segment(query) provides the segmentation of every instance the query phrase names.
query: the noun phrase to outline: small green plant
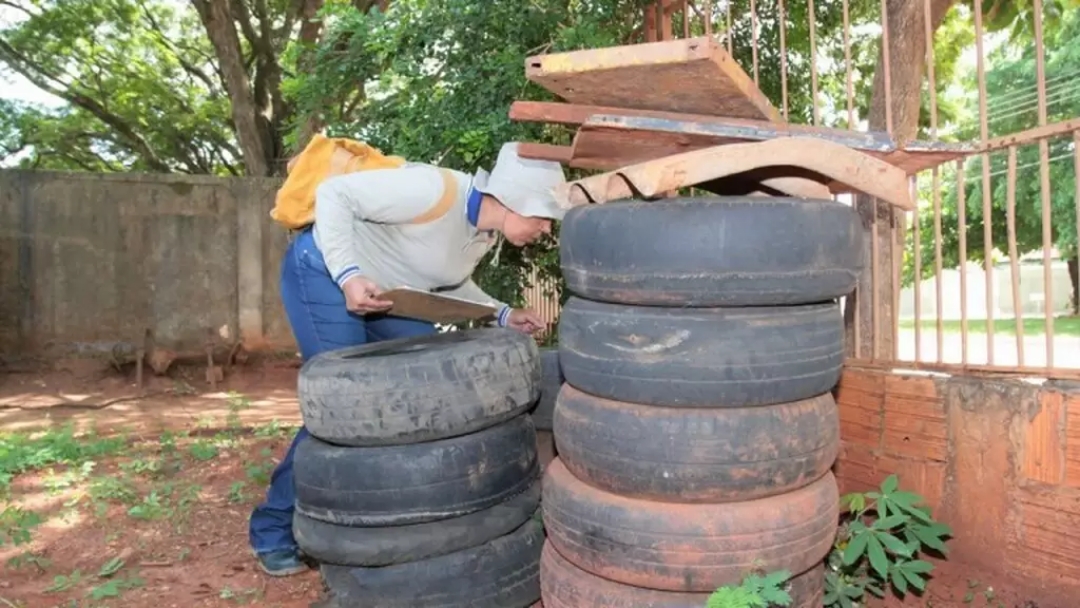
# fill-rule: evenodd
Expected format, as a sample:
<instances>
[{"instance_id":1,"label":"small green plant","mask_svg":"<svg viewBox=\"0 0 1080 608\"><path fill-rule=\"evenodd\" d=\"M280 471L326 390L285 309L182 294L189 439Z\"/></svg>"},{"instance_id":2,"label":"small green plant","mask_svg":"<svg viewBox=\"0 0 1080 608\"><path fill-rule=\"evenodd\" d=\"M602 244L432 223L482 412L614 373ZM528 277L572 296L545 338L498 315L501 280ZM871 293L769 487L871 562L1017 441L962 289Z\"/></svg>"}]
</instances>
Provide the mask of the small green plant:
<instances>
[{"instance_id":1,"label":"small green plant","mask_svg":"<svg viewBox=\"0 0 1080 608\"><path fill-rule=\"evenodd\" d=\"M58 575L54 576L52 585L45 589L45 593L58 593L67 591L80 584L82 580L82 574L80 570L76 570L68 575Z\"/></svg>"},{"instance_id":2,"label":"small green plant","mask_svg":"<svg viewBox=\"0 0 1080 608\"><path fill-rule=\"evenodd\" d=\"M26 544L31 541L31 530L43 522L41 516L35 512L15 506L7 506L0 513L0 549L9 544L15 546Z\"/></svg>"},{"instance_id":3,"label":"small green plant","mask_svg":"<svg viewBox=\"0 0 1080 608\"><path fill-rule=\"evenodd\" d=\"M922 497L914 493L899 490L898 477L892 475L883 481L878 491L845 495L841 502L846 512L834 548L828 559L825 603L827 607L853 608L859 605L867 592L882 598L889 587L902 596L913 590L917 595L926 589L927 576L934 569L932 564L918 557L930 549L943 555L948 552L944 540L952 532L948 526L934 520Z\"/></svg>"},{"instance_id":4,"label":"small green plant","mask_svg":"<svg viewBox=\"0 0 1080 608\"><path fill-rule=\"evenodd\" d=\"M789 571L779 571L764 575L753 574L746 577L739 586L734 587L730 586L722 587L711 594L707 601L706 608L769 608L775 606L785 607L791 605L792 599L786 587L788 579L792 577Z\"/></svg>"},{"instance_id":5,"label":"small green plant","mask_svg":"<svg viewBox=\"0 0 1080 608\"><path fill-rule=\"evenodd\" d=\"M206 440L200 440L193 443L189 448L189 452L194 459L200 461L206 461L214 459L219 453L218 447L211 442Z\"/></svg>"},{"instance_id":6,"label":"small green plant","mask_svg":"<svg viewBox=\"0 0 1080 608\"><path fill-rule=\"evenodd\" d=\"M244 481L236 481L231 484L227 497L228 501L233 504L238 504L247 501L244 492L246 485Z\"/></svg>"},{"instance_id":7,"label":"small green plant","mask_svg":"<svg viewBox=\"0 0 1080 608\"><path fill-rule=\"evenodd\" d=\"M251 402L247 397L235 392L230 392L228 396L228 406L229 412L227 416L226 425L230 431L239 431L242 427L240 412L251 407Z\"/></svg>"},{"instance_id":8,"label":"small green plant","mask_svg":"<svg viewBox=\"0 0 1080 608\"><path fill-rule=\"evenodd\" d=\"M52 564L51 560L45 557L36 554L32 552L26 552L12 557L7 562L8 567L14 570L20 570L26 567L32 567L40 573L44 573Z\"/></svg>"}]
</instances>

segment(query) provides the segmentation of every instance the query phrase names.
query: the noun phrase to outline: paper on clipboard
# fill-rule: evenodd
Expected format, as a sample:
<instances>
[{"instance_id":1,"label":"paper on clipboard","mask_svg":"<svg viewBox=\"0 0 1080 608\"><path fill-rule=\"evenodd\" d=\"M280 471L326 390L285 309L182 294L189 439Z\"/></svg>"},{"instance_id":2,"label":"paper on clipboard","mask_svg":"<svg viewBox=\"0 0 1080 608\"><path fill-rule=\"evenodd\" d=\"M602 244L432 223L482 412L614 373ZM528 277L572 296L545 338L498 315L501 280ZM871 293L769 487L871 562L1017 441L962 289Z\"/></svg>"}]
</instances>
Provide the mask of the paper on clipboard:
<instances>
[{"instance_id":1,"label":"paper on clipboard","mask_svg":"<svg viewBox=\"0 0 1080 608\"><path fill-rule=\"evenodd\" d=\"M445 324L482 319L497 314L497 308L456 297L407 287L400 287L380 293L378 299L393 302L393 307L387 312L392 315L423 320L434 323Z\"/></svg>"}]
</instances>

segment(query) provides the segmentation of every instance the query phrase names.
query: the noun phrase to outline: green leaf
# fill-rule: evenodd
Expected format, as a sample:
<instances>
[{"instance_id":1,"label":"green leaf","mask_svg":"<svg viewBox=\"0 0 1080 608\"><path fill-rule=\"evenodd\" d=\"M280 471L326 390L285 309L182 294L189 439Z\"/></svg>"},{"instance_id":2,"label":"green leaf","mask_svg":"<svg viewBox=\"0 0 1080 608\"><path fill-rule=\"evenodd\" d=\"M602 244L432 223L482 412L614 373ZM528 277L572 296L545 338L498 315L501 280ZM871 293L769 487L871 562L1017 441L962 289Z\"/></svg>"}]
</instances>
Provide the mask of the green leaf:
<instances>
[{"instance_id":1,"label":"green leaf","mask_svg":"<svg viewBox=\"0 0 1080 608\"><path fill-rule=\"evenodd\" d=\"M918 504L924 502L924 498L912 492L904 491L896 491L889 495L890 500L902 507L913 507Z\"/></svg>"},{"instance_id":2,"label":"green leaf","mask_svg":"<svg viewBox=\"0 0 1080 608\"><path fill-rule=\"evenodd\" d=\"M910 557L911 553L906 545L899 539L889 533L879 532L875 536L888 550L897 555L905 557Z\"/></svg>"},{"instance_id":3,"label":"green leaf","mask_svg":"<svg viewBox=\"0 0 1080 608\"><path fill-rule=\"evenodd\" d=\"M845 549L843 557L843 563L848 566L855 564L864 554L867 548L868 541L871 533L865 532L853 536Z\"/></svg>"},{"instance_id":4,"label":"green leaf","mask_svg":"<svg viewBox=\"0 0 1080 608\"><path fill-rule=\"evenodd\" d=\"M894 568L890 574L892 584L897 591L902 595L907 593L908 587L907 581L903 575L902 572Z\"/></svg>"},{"instance_id":5,"label":"green leaf","mask_svg":"<svg viewBox=\"0 0 1080 608\"><path fill-rule=\"evenodd\" d=\"M919 574L906 569L899 570L905 579L915 588L920 591L924 591L926 583L924 578Z\"/></svg>"},{"instance_id":6,"label":"green leaf","mask_svg":"<svg viewBox=\"0 0 1080 608\"><path fill-rule=\"evenodd\" d=\"M888 569L889 562L883 546L876 536L869 536L867 543L867 552L871 566L878 575L883 579L887 579Z\"/></svg>"},{"instance_id":7,"label":"green leaf","mask_svg":"<svg viewBox=\"0 0 1080 608\"><path fill-rule=\"evenodd\" d=\"M905 571L921 574L926 574L932 572L934 568L933 564L923 560L911 560L903 564Z\"/></svg>"},{"instance_id":8,"label":"green leaf","mask_svg":"<svg viewBox=\"0 0 1080 608\"><path fill-rule=\"evenodd\" d=\"M875 530L888 531L900 526L907 522L908 518L901 514L895 514L885 518L877 519L872 526Z\"/></svg>"},{"instance_id":9,"label":"green leaf","mask_svg":"<svg viewBox=\"0 0 1080 608\"><path fill-rule=\"evenodd\" d=\"M866 507L866 496L861 493L851 493L844 495L841 499L841 504L848 512L855 513L863 511Z\"/></svg>"},{"instance_id":10,"label":"green leaf","mask_svg":"<svg viewBox=\"0 0 1080 608\"><path fill-rule=\"evenodd\" d=\"M887 477L881 484L881 493L884 495L888 495L898 490L899 482L897 475L893 474Z\"/></svg>"},{"instance_id":11,"label":"green leaf","mask_svg":"<svg viewBox=\"0 0 1080 608\"><path fill-rule=\"evenodd\" d=\"M945 554L948 550L944 542L928 527L915 527L911 530L925 546Z\"/></svg>"}]
</instances>

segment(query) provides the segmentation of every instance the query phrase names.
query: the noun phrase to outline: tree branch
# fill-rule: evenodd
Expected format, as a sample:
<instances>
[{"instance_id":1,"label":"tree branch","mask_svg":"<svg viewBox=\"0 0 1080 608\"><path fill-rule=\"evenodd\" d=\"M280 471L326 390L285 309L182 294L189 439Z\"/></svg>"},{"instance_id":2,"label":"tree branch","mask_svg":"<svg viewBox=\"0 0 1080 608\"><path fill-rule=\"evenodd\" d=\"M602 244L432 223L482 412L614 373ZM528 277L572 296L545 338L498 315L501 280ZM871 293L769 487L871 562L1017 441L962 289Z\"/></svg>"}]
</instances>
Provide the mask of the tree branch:
<instances>
[{"instance_id":1,"label":"tree branch","mask_svg":"<svg viewBox=\"0 0 1080 608\"><path fill-rule=\"evenodd\" d=\"M209 91L214 91L216 87L212 79L206 74L184 58L178 46L174 44L164 32L162 27L145 4L145 0L138 0L139 5L151 29L160 43L171 52L182 68L186 72L193 77L198 79L206 85Z\"/></svg>"},{"instance_id":2,"label":"tree branch","mask_svg":"<svg viewBox=\"0 0 1080 608\"><path fill-rule=\"evenodd\" d=\"M172 169L160 159L147 141L127 122L116 114L109 112L105 106L70 86L50 76L41 68L20 53L4 40L0 39L0 56L6 56L8 65L15 71L39 88L84 109L109 126L122 136L134 152L141 157L152 170L167 173ZM57 82L62 86L51 85L50 80Z\"/></svg>"},{"instance_id":3,"label":"tree branch","mask_svg":"<svg viewBox=\"0 0 1080 608\"><path fill-rule=\"evenodd\" d=\"M241 146L247 175L262 176L271 175L270 152L266 146L258 119L258 111L250 89L248 74L244 69L239 38L229 6L229 0L192 0L198 12L217 55L231 102L232 116Z\"/></svg>"}]
</instances>

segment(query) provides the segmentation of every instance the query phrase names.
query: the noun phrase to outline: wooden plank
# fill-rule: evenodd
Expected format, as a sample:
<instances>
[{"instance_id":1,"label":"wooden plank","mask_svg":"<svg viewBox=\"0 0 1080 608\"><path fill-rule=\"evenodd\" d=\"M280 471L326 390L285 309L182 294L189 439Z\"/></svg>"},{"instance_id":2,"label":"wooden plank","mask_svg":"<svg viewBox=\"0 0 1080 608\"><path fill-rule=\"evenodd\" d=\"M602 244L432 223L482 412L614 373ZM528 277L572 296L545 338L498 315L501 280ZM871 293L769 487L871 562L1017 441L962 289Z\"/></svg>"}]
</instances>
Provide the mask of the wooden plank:
<instances>
[{"instance_id":1,"label":"wooden plank","mask_svg":"<svg viewBox=\"0 0 1080 608\"><path fill-rule=\"evenodd\" d=\"M518 152L521 157L531 159L555 161L564 164L570 164L572 160L573 147L569 146L562 146L529 142L519 142L518 147Z\"/></svg>"},{"instance_id":2,"label":"wooden plank","mask_svg":"<svg viewBox=\"0 0 1080 608\"><path fill-rule=\"evenodd\" d=\"M595 115L588 119L575 136L572 162L594 166L598 164L624 166L683 152L719 145L795 137L808 137L839 144L852 149L863 151L911 174L961 158L974 152L974 146L936 142L913 142L899 150L887 134L816 128L795 130L789 125L778 125L757 121L736 122L714 119L706 122L678 120L666 118Z\"/></svg>"},{"instance_id":3,"label":"wooden plank","mask_svg":"<svg viewBox=\"0 0 1080 608\"><path fill-rule=\"evenodd\" d=\"M613 106L639 109L695 113L783 121L780 113L726 51L709 36L535 56L526 59L526 74L529 79L564 99L576 103Z\"/></svg>"},{"instance_id":4,"label":"wooden plank","mask_svg":"<svg viewBox=\"0 0 1080 608\"><path fill-rule=\"evenodd\" d=\"M778 171L777 177L805 177L807 173L818 175L824 181L836 181L858 191L885 201L905 211L915 210L911 199L907 175L901 170L866 154L835 143L813 138L798 137L775 139L762 142L722 145L665 157L574 181L557 188L556 196L561 205L567 207L633 197L653 197L670 190L714 182L726 177L771 168Z\"/></svg>"},{"instance_id":5,"label":"wooden plank","mask_svg":"<svg viewBox=\"0 0 1080 608\"><path fill-rule=\"evenodd\" d=\"M393 302L390 313L404 317L418 319L436 323L446 324L483 319L495 315L498 311L493 307L451 296L406 287L402 287L382 292L377 299Z\"/></svg>"}]
</instances>

